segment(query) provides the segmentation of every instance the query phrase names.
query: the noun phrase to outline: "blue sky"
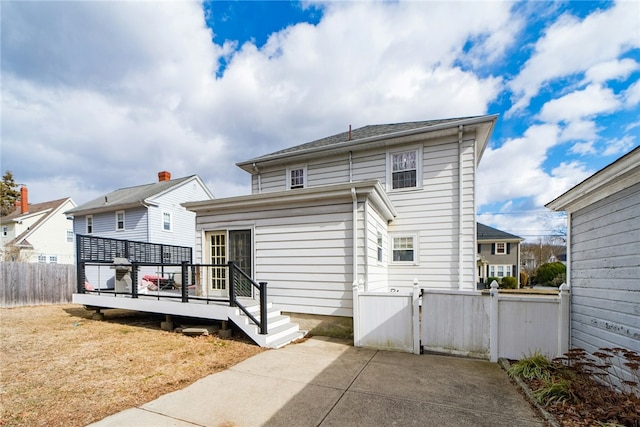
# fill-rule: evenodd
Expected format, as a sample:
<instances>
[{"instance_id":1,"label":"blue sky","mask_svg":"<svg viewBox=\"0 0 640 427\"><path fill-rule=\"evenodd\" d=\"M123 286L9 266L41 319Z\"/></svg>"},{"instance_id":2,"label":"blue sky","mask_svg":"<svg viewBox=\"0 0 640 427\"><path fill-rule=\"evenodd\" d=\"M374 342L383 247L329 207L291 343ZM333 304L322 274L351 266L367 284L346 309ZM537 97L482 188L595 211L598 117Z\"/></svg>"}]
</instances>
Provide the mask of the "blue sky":
<instances>
[{"instance_id":1,"label":"blue sky","mask_svg":"<svg viewBox=\"0 0 640 427\"><path fill-rule=\"evenodd\" d=\"M32 203L70 196L79 204L117 188L154 182L159 170L169 170L174 177L199 174L218 198L249 193L249 176L235 166L236 162L364 125L499 113L500 119L478 170L478 220L533 241L559 232L565 220L544 208L544 204L639 145L640 138L640 4L636 2L431 2L243 2L21 2L1 2L2 136L1 171L11 170L17 182L28 185Z\"/></svg>"}]
</instances>

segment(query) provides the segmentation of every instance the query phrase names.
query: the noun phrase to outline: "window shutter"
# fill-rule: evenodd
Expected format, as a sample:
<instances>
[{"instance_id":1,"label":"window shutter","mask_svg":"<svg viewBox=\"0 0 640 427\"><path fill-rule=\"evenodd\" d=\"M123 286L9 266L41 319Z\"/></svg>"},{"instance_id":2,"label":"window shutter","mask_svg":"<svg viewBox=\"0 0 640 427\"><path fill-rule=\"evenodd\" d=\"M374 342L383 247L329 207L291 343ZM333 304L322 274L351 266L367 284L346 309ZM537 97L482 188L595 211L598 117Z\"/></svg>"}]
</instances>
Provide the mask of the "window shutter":
<instances>
[{"instance_id":1,"label":"window shutter","mask_svg":"<svg viewBox=\"0 0 640 427\"><path fill-rule=\"evenodd\" d=\"M512 244L508 243L506 245L506 253L509 254L510 254L510 249L511 245Z\"/></svg>"},{"instance_id":2,"label":"window shutter","mask_svg":"<svg viewBox=\"0 0 640 427\"><path fill-rule=\"evenodd\" d=\"M481 253L481 244L478 244L477 247L477 252L478 254Z\"/></svg>"},{"instance_id":3,"label":"window shutter","mask_svg":"<svg viewBox=\"0 0 640 427\"><path fill-rule=\"evenodd\" d=\"M491 252L492 255L495 255L496 251L496 244L494 243L492 243L492 247Z\"/></svg>"}]
</instances>

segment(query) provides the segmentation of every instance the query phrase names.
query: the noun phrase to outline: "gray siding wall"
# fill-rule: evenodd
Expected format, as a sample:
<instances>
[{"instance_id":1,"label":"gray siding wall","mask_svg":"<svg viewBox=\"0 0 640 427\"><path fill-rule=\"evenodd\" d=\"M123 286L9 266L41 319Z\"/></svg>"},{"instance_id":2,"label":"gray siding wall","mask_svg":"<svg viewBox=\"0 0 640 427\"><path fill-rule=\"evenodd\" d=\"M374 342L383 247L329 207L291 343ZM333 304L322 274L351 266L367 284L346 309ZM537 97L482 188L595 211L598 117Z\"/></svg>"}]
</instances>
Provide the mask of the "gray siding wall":
<instances>
[{"instance_id":1,"label":"gray siding wall","mask_svg":"<svg viewBox=\"0 0 640 427\"><path fill-rule=\"evenodd\" d=\"M640 352L640 182L574 213L571 217L571 275L570 279L572 308L571 321L571 343L573 347L579 347L591 352L599 348L622 347Z\"/></svg>"},{"instance_id":2,"label":"gray siding wall","mask_svg":"<svg viewBox=\"0 0 640 427\"><path fill-rule=\"evenodd\" d=\"M158 206L153 206L149 208L149 237L151 242L183 246L195 247L195 213L187 210L180 203L195 201L206 200L209 198L206 192L197 181L190 181L154 199ZM172 231L166 231L163 228L163 212L170 212L172 217Z\"/></svg>"},{"instance_id":3,"label":"gray siding wall","mask_svg":"<svg viewBox=\"0 0 640 427\"><path fill-rule=\"evenodd\" d=\"M148 241L148 216L146 207L139 207L141 208L125 209L125 230L116 231L116 211L94 214L93 217L93 231L92 235L102 237L140 241ZM74 232L80 234L86 234L86 216L79 216L74 218Z\"/></svg>"},{"instance_id":4,"label":"gray siding wall","mask_svg":"<svg viewBox=\"0 0 640 427\"><path fill-rule=\"evenodd\" d=\"M458 288L459 230L458 218L459 144L457 138L449 137L408 144L407 147L422 147L423 159L422 188L403 191L389 191L388 195L398 211L398 216L389 226L389 243L393 233L418 235L418 265L388 265L388 286L410 290L416 277L423 286L438 288ZM476 254L475 235L475 142L467 134L460 148L463 161L463 271L463 285L469 289L475 289L475 258ZM307 184L312 187L349 181L349 154L345 153L332 157L312 159L307 164ZM377 179L386 187L387 173L387 151L385 147L352 153L353 181ZM286 167L261 172L261 192L283 191L286 187ZM251 186L256 192L257 186L255 175Z\"/></svg>"},{"instance_id":5,"label":"gray siding wall","mask_svg":"<svg viewBox=\"0 0 640 427\"><path fill-rule=\"evenodd\" d=\"M258 216L255 211L229 214L219 213L212 216L200 215L197 219L196 260L202 260L204 250L202 246L204 234L208 231L226 230L236 228L252 228L254 233L254 280L268 282L269 301L275 304L283 311L312 314L347 316L352 316L352 290L353 270L352 233L353 219L351 202L326 205L308 205L300 207L269 209L262 210ZM358 212L358 223L363 224L363 206L360 202ZM364 255L359 255L359 270L363 271ZM364 254L364 246L358 248L358 254ZM361 242L364 231L360 229L359 234Z\"/></svg>"}]
</instances>

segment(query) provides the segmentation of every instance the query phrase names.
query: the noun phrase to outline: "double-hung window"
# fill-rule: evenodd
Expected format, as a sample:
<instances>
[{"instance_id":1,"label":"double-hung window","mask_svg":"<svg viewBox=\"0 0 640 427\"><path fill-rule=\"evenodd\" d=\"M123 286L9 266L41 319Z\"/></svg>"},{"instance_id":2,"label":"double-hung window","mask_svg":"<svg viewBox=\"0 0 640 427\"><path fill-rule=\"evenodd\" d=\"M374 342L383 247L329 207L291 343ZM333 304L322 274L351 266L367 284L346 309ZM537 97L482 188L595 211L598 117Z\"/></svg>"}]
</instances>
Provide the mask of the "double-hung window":
<instances>
[{"instance_id":1,"label":"double-hung window","mask_svg":"<svg viewBox=\"0 0 640 427\"><path fill-rule=\"evenodd\" d=\"M163 212L162 215L163 220L162 223L162 229L165 231L171 231L172 229L171 213L169 212Z\"/></svg>"},{"instance_id":2,"label":"double-hung window","mask_svg":"<svg viewBox=\"0 0 640 427\"><path fill-rule=\"evenodd\" d=\"M392 236L391 241L392 263L417 264L417 256L416 245L417 239L415 235L404 235L400 236Z\"/></svg>"},{"instance_id":3,"label":"double-hung window","mask_svg":"<svg viewBox=\"0 0 640 427\"><path fill-rule=\"evenodd\" d=\"M74 240L74 232L71 230L66 230L66 241L70 243L72 243Z\"/></svg>"},{"instance_id":4,"label":"double-hung window","mask_svg":"<svg viewBox=\"0 0 640 427\"><path fill-rule=\"evenodd\" d=\"M86 217L86 233L88 234L92 234L93 232L93 216L89 215L87 216Z\"/></svg>"},{"instance_id":5,"label":"double-hung window","mask_svg":"<svg viewBox=\"0 0 640 427\"><path fill-rule=\"evenodd\" d=\"M502 242L497 242L495 245L495 254L506 254L507 252L506 247L506 243Z\"/></svg>"},{"instance_id":6,"label":"double-hung window","mask_svg":"<svg viewBox=\"0 0 640 427\"><path fill-rule=\"evenodd\" d=\"M294 189L305 188L307 185L307 171L306 167L302 166L295 167L291 167L287 169L287 189Z\"/></svg>"},{"instance_id":7,"label":"double-hung window","mask_svg":"<svg viewBox=\"0 0 640 427\"><path fill-rule=\"evenodd\" d=\"M388 181L390 190L397 190L419 188L422 186L421 180L422 166L422 152L420 148L416 148L408 150L388 153Z\"/></svg>"},{"instance_id":8,"label":"double-hung window","mask_svg":"<svg viewBox=\"0 0 640 427\"><path fill-rule=\"evenodd\" d=\"M125 229L125 211L121 210L123 211L117 211L116 214L116 231L120 231Z\"/></svg>"}]
</instances>

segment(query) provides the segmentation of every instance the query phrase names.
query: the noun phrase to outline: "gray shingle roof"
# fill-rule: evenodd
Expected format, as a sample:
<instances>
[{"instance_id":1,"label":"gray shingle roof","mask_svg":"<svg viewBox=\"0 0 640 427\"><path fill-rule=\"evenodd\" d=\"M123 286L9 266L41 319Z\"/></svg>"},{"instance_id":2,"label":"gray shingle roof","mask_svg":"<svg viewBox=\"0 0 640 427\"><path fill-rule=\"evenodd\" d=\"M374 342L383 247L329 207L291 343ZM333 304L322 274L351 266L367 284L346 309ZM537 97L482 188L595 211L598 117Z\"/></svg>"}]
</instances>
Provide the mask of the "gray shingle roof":
<instances>
[{"instance_id":1,"label":"gray shingle roof","mask_svg":"<svg viewBox=\"0 0 640 427\"><path fill-rule=\"evenodd\" d=\"M351 131L351 139L349 139L349 131L343 132L327 137L288 148L258 157L242 162L237 163L239 166L243 164L258 162L284 155L322 147L327 147L342 143L353 142L373 137L392 134L415 129L425 128L447 123L483 117L484 116L473 116L469 117L453 118L424 121L373 125L368 125Z\"/></svg>"},{"instance_id":2,"label":"gray shingle roof","mask_svg":"<svg viewBox=\"0 0 640 427\"><path fill-rule=\"evenodd\" d=\"M520 237L494 228L477 222L477 239L480 240L525 240Z\"/></svg>"},{"instance_id":3,"label":"gray shingle roof","mask_svg":"<svg viewBox=\"0 0 640 427\"><path fill-rule=\"evenodd\" d=\"M111 211L125 206L140 205L146 200L184 182L194 177L195 175L166 181L162 181L149 184L123 188L116 190L92 200L66 212L68 214L76 214L91 211L95 212L100 211Z\"/></svg>"}]
</instances>

